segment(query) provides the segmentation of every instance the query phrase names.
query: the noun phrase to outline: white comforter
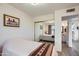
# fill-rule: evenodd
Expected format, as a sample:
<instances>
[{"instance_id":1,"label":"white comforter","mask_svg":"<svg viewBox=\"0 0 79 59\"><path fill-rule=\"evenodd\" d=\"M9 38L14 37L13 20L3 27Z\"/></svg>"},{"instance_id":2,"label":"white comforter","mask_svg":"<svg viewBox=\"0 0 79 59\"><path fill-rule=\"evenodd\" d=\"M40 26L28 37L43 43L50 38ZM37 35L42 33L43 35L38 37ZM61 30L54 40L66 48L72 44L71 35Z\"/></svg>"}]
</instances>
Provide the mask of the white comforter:
<instances>
[{"instance_id":1,"label":"white comforter","mask_svg":"<svg viewBox=\"0 0 79 59\"><path fill-rule=\"evenodd\" d=\"M35 49L43 43L36 42L30 41L29 41L22 39L15 39L17 40L13 39L15 40L10 40L6 41L6 42L3 47L3 51L2 55L5 56L27 56ZM53 53L53 55L54 55L54 54Z\"/></svg>"}]
</instances>

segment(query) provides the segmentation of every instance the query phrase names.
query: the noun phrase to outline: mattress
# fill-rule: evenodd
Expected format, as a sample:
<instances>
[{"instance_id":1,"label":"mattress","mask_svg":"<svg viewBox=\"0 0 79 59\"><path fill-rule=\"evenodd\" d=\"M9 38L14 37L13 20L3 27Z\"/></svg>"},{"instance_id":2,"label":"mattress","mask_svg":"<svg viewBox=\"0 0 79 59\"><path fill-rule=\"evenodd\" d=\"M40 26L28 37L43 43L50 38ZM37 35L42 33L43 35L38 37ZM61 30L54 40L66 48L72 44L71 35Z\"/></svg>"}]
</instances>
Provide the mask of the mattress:
<instances>
[{"instance_id":1,"label":"mattress","mask_svg":"<svg viewBox=\"0 0 79 59\"><path fill-rule=\"evenodd\" d=\"M10 40L6 41L3 47L2 57L3 56L27 56L35 49L42 44L42 43L31 41L26 40L22 39L13 39L15 40ZM54 55L54 54L53 53L53 55Z\"/></svg>"}]
</instances>

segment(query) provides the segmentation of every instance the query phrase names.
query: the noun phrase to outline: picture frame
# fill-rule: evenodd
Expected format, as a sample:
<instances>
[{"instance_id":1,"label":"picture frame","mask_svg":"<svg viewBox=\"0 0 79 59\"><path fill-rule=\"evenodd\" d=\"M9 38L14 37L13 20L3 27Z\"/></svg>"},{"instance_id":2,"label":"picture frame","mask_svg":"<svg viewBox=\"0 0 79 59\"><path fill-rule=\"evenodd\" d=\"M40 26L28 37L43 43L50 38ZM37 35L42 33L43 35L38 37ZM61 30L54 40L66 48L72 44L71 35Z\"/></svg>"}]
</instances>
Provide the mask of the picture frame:
<instances>
[{"instance_id":1,"label":"picture frame","mask_svg":"<svg viewBox=\"0 0 79 59\"><path fill-rule=\"evenodd\" d=\"M19 18L5 14L3 15L4 21L4 26L13 27L20 27L20 18Z\"/></svg>"}]
</instances>

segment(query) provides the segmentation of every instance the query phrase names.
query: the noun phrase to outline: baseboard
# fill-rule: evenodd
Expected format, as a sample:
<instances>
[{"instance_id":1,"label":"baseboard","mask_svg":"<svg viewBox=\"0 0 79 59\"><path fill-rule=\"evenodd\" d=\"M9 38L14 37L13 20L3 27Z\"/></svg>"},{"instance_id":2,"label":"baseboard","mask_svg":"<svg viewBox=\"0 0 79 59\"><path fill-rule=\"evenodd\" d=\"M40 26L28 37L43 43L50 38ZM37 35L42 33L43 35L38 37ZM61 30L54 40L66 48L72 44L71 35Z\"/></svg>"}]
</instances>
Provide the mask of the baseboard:
<instances>
[{"instance_id":1,"label":"baseboard","mask_svg":"<svg viewBox=\"0 0 79 59\"><path fill-rule=\"evenodd\" d=\"M45 40L40 39L39 41L49 42L54 43L55 43L55 41L51 41ZM66 43L66 41L62 41L62 43Z\"/></svg>"},{"instance_id":2,"label":"baseboard","mask_svg":"<svg viewBox=\"0 0 79 59\"><path fill-rule=\"evenodd\" d=\"M47 42L55 43L54 42L54 41L42 40L40 38L40 41Z\"/></svg>"}]
</instances>

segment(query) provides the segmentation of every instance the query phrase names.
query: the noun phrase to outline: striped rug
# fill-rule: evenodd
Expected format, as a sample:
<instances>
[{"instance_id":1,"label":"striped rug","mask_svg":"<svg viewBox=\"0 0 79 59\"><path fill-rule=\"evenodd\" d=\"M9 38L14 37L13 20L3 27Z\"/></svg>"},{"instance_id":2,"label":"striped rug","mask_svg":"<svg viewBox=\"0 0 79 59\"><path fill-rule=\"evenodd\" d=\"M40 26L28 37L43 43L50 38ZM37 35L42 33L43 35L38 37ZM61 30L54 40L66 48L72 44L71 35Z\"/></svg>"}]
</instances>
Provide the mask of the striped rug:
<instances>
[{"instance_id":1,"label":"striped rug","mask_svg":"<svg viewBox=\"0 0 79 59\"><path fill-rule=\"evenodd\" d=\"M44 43L41 45L29 54L29 56L51 56L52 54L53 48L53 44Z\"/></svg>"}]
</instances>

